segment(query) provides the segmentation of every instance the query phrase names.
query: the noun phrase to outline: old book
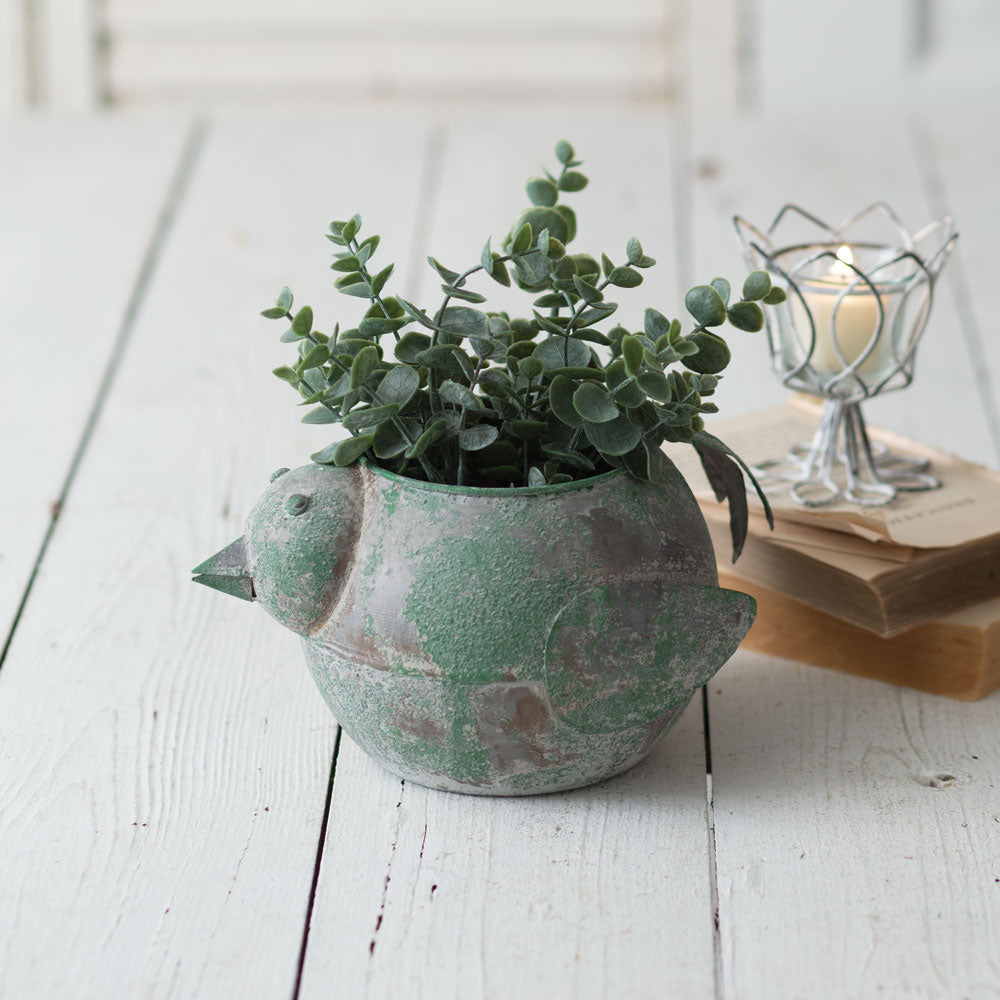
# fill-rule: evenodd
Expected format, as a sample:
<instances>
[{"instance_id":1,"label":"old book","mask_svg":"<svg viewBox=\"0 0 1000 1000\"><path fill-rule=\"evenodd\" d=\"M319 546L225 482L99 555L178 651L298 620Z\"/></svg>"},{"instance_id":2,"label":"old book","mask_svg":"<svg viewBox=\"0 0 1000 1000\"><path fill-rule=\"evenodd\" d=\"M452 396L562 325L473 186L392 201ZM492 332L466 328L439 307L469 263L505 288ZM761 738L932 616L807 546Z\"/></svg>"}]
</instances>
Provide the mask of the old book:
<instances>
[{"instance_id":1,"label":"old book","mask_svg":"<svg viewBox=\"0 0 1000 1000\"><path fill-rule=\"evenodd\" d=\"M752 594L758 602L758 617L741 646L788 659L859 675L958 699L975 700L1000 687L1000 596L930 621L894 637L883 639L740 575L724 570L720 571L720 585Z\"/></svg>"},{"instance_id":2,"label":"old book","mask_svg":"<svg viewBox=\"0 0 1000 1000\"><path fill-rule=\"evenodd\" d=\"M749 533L737 572L775 590L886 638L921 623L1000 594L1000 474L879 429L869 428L872 439L900 452L930 459L932 472L943 481L940 490L901 494L890 506L864 507L842 501L817 509L800 507L782 489L771 494L776 530L769 532L757 499L751 493ZM796 403L714 423L709 428L752 464L784 456L796 442L808 441L816 425L816 412ZM666 451L691 484L705 514L721 564L731 550L727 517L699 467L697 458L675 447Z\"/></svg>"},{"instance_id":3,"label":"old book","mask_svg":"<svg viewBox=\"0 0 1000 1000\"><path fill-rule=\"evenodd\" d=\"M883 637L895 635L921 623L1000 594L1000 533L983 540L943 549L921 549L906 563L877 555L877 545L870 544L871 554L806 545L796 542L773 539L752 531L748 536L736 569L741 574L820 610ZM706 521L721 564L731 548L728 519L724 513L705 504Z\"/></svg>"}]
</instances>

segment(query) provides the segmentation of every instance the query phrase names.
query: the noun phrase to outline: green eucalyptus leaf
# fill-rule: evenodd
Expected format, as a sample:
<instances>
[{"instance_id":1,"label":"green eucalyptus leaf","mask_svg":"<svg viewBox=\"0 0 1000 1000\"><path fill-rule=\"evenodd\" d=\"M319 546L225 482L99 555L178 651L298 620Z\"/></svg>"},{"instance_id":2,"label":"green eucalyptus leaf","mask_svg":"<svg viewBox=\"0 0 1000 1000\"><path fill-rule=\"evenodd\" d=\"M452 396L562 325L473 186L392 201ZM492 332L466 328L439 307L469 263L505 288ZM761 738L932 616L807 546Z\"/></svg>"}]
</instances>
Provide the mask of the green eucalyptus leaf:
<instances>
[{"instance_id":1,"label":"green eucalyptus leaf","mask_svg":"<svg viewBox=\"0 0 1000 1000\"><path fill-rule=\"evenodd\" d=\"M531 380L539 377L545 371L545 366L541 360L535 356L528 356L517 361L517 366L519 374L525 378Z\"/></svg>"},{"instance_id":2,"label":"green eucalyptus leaf","mask_svg":"<svg viewBox=\"0 0 1000 1000\"><path fill-rule=\"evenodd\" d=\"M378 247L380 240L379 235L372 235L364 240L359 246L356 256L359 262L362 266L368 262Z\"/></svg>"},{"instance_id":3,"label":"green eucalyptus leaf","mask_svg":"<svg viewBox=\"0 0 1000 1000\"><path fill-rule=\"evenodd\" d=\"M614 401L605 388L592 382L584 382L575 391L573 397L573 404L578 414L590 423L602 423L616 419L619 415L619 411Z\"/></svg>"},{"instance_id":4,"label":"green eucalyptus leaf","mask_svg":"<svg viewBox=\"0 0 1000 1000\"><path fill-rule=\"evenodd\" d=\"M774 285L763 300L765 304L773 306L783 303L786 299L786 293L784 289Z\"/></svg>"},{"instance_id":5,"label":"green eucalyptus leaf","mask_svg":"<svg viewBox=\"0 0 1000 1000\"><path fill-rule=\"evenodd\" d=\"M359 332L365 337L376 338L390 332L395 332L411 320L407 318L395 319L380 316L364 317L359 323Z\"/></svg>"},{"instance_id":6,"label":"green eucalyptus leaf","mask_svg":"<svg viewBox=\"0 0 1000 1000\"><path fill-rule=\"evenodd\" d=\"M370 284L364 277L359 274L351 274L337 280L334 284L338 291L349 296L368 299L370 298L371 288Z\"/></svg>"},{"instance_id":7,"label":"green eucalyptus leaf","mask_svg":"<svg viewBox=\"0 0 1000 1000\"><path fill-rule=\"evenodd\" d=\"M560 240L562 243L567 244L575 238L577 230L576 213L568 206L559 204L553 209L562 219L562 233L550 226L549 227L551 235Z\"/></svg>"},{"instance_id":8,"label":"green eucalyptus leaf","mask_svg":"<svg viewBox=\"0 0 1000 1000\"><path fill-rule=\"evenodd\" d=\"M313 310L308 306L303 306L296 314L292 321L292 330L297 334L302 337L308 336L312 329L313 317Z\"/></svg>"},{"instance_id":9,"label":"green eucalyptus leaf","mask_svg":"<svg viewBox=\"0 0 1000 1000\"><path fill-rule=\"evenodd\" d=\"M486 296L476 292L466 289L445 284L440 287L449 297L456 298L476 304L480 304L487 301Z\"/></svg>"},{"instance_id":10,"label":"green eucalyptus leaf","mask_svg":"<svg viewBox=\"0 0 1000 1000\"><path fill-rule=\"evenodd\" d=\"M584 421L573 404L574 393L577 387L575 382L562 374L554 378L549 387L549 400L552 411L557 418L565 424L574 428L583 427Z\"/></svg>"},{"instance_id":11,"label":"green eucalyptus leaf","mask_svg":"<svg viewBox=\"0 0 1000 1000\"><path fill-rule=\"evenodd\" d=\"M642 275L637 271L630 267L618 267L613 270L608 277L610 283L618 287L630 288L636 287L642 283L643 279Z\"/></svg>"},{"instance_id":12,"label":"green eucalyptus leaf","mask_svg":"<svg viewBox=\"0 0 1000 1000\"><path fill-rule=\"evenodd\" d=\"M634 449L641 439L641 430L623 414L610 421L595 423L585 423L585 435L592 445L605 456L621 456Z\"/></svg>"},{"instance_id":13,"label":"green eucalyptus leaf","mask_svg":"<svg viewBox=\"0 0 1000 1000\"><path fill-rule=\"evenodd\" d=\"M572 278L575 289L582 299L590 305L593 305L603 300L603 293L593 285L587 282L575 273Z\"/></svg>"},{"instance_id":14,"label":"green eucalyptus leaf","mask_svg":"<svg viewBox=\"0 0 1000 1000\"><path fill-rule=\"evenodd\" d=\"M397 300L404 311L413 319L420 323L427 328L433 330L435 326L433 321L427 314L405 299L398 297Z\"/></svg>"},{"instance_id":15,"label":"green eucalyptus leaf","mask_svg":"<svg viewBox=\"0 0 1000 1000\"><path fill-rule=\"evenodd\" d=\"M742 301L734 304L728 311L728 317L731 324L741 330L748 332L759 332L764 326L764 316L761 308L756 302Z\"/></svg>"},{"instance_id":16,"label":"green eucalyptus leaf","mask_svg":"<svg viewBox=\"0 0 1000 1000\"><path fill-rule=\"evenodd\" d=\"M378 396L381 403L386 404L396 404L401 410L407 405L419 388L420 382L420 377L417 370L405 364L397 364L387 372L378 387Z\"/></svg>"},{"instance_id":17,"label":"green eucalyptus leaf","mask_svg":"<svg viewBox=\"0 0 1000 1000\"><path fill-rule=\"evenodd\" d=\"M302 359L302 367L303 371L321 366L329 360L330 354L328 347L324 344L318 344L311 349Z\"/></svg>"},{"instance_id":18,"label":"green eucalyptus leaf","mask_svg":"<svg viewBox=\"0 0 1000 1000\"><path fill-rule=\"evenodd\" d=\"M555 155L561 164L566 165L573 161L575 156L575 152L571 144L565 140L560 140L555 147Z\"/></svg>"},{"instance_id":19,"label":"green eucalyptus leaf","mask_svg":"<svg viewBox=\"0 0 1000 1000\"><path fill-rule=\"evenodd\" d=\"M558 199L558 188L551 180L539 177L529 178L526 184L526 190L530 201L534 206L550 207L555 205Z\"/></svg>"},{"instance_id":20,"label":"green eucalyptus leaf","mask_svg":"<svg viewBox=\"0 0 1000 1000\"><path fill-rule=\"evenodd\" d=\"M495 426L487 424L480 424L459 431L459 446L466 451L479 451L487 447L497 440L498 431Z\"/></svg>"},{"instance_id":21,"label":"green eucalyptus leaf","mask_svg":"<svg viewBox=\"0 0 1000 1000\"><path fill-rule=\"evenodd\" d=\"M389 264L387 267L377 273L371 280L371 297L374 298L380 294L386 283L393 272L394 268L394 264Z\"/></svg>"},{"instance_id":22,"label":"green eucalyptus leaf","mask_svg":"<svg viewBox=\"0 0 1000 1000\"><path fill-rule=\"evenodd\" d=\"M728 364L731 358L731 352L725 341L717 335L707 331L698 331L686 339L698 348L697 352L685 358L683 362L686 367L695 372L709 374L715 374L723 370Z\"/></svg>"},{"instance_id":23,"label":"green eucalyptus leaf","mask_svg":"<svg viewBox=\"0 0 1000 1000\"><path fill-rule=\"evenodd\" d=\"M543 472L535 466L531 466L529 470L527 486L532 487L542 487L548 484Z\"/></svg>"},{"instance_id":24,"label":"green eucalyptus leaf","mask_svg":"<svg viewBox=\"0 0 1000 1000\"><path fill-rule=\"evenodd\" d=\"M335 260L331 265L331 269L340 272L356 273L360 271L363 265L359 258L353 255L348 256Z\"/></svg>"},{"instance_id":25,"label":"green eucalyptus leaf","mask_svg":"<svg viewBox=\"0 0 1000 1000\"><path fill-rule=\"evenodd\" d=\"M495 281L505 287L510 287L511 281L505 262L500 259L499 255L493 254L494 264L491 276Z\"/></svg>"},{"instance_id":26,"label":"green eucalyptus leaf","mask_svg":"<svg viewBox=\"0 0 1000 1000\"><path fill-rule=\"evenodd\" d=\"M520 223L511 245L512 253L522 253L530 248L533 236L533 230L529 221L519 221Z\"/></svg>"},{"instance_id":27,"label":"green eucalyptus leaf","mask_svg":"<svg viewBox=\"0 0 1000 1000\"><path fill-rule=\"evenodd\" d=\"M439 417L431 421L413 444L406 449L404 453L405 457L418 459L424 455L428 448L447 433L449 423L443 418Z\"/></svg>"},{"instance_id":28,"label":"green eucalyptus leaf","mask_svg":"<svg viewBox=\"0 0 1000 1000\"><path fill-rule=\"evenodd\" d=\"M505 359L508 365L513 369L513 363L532 354L535 344L531 341L516 342L510 346L505 353Z\"/></svg>"},{"instance_id":29,"label":"green eucalyptus leaf","mask_svg":"<svg viewBox=\"0 0 1000 1000\"><path fill-rule=\"evenodd\" d=\"M394 349L396 358L400 361L411 364L415 363L418 355L429 348L432 342L431 336L412 330L402 336L396 344Z\"/></svg>"},{"instance_id":30,"label":"green eucalyptus leaf","mask_svg":"<svg viewBox=\"0 0 1000 1000\"><path fill-rule=\"evenodd\" d=\"M355 215L342 225L340 234L341 238L347 242L351 241L360 229L361 221L360 215Z\"/></svg>"},{"instance_id":31,"label":"green eucalyptus leaf","mask_svg":"<svg viewBox=\"0 0 1000 1000\"><path fill-rule=\"evenodd\" d=\"M611 342L608 337L596 330L588 329L573 330L571 335L573 339L601 345L607 347L611 347Z\"/></svg>"},{"instance_id":32,"label":"green eucalyptus leaf","mask_svg":"<svg viewBox=\"0 0 1000 1000\"><path fill-rule=\"evenodd\" d=\"M644 346L639 338L631 334L622 338L621 346L624 365L629 375L637 375L642 368L644 356L643 352Z\"/></svg>"},{"instance_id":33,"label":"green eucalyptus leaf","mask_svg":"<svg viewBox=\"0 0 1000 1000\"><path fill-rule=\"evenodd\" d=\"M299 335L291 328L290 328L284 332L279 339L281 343L291 343L296 342L302 339L304 335Z\"/></svg>"},{"instance_id":34,"label":"green eucalyptus leaf","mask_svg":"<svg viewBox=\"0 0 1000 1000\"><path fill-rule=\"evenodd\" d=\"M549 369L547 374L553 377L560 375L564 375L570 378L577 379L598 379L602 378L602 373L600 369L592 367L570 366L566 366L558 368Z\"/></svg>"},{"instance_id":35,"label":"green eucalyptus leaf","mask_svg":"<svg viewBox=\"0 0 1000 1000\"><path fill-rule=\"evenodd\" d=\"M563 173L559 180L559 189L566 192L575 192L583 190L589 182L587 177L578 171L569 170Z\"/></svg>"},{"instance_id":36,"label":"green eucalyptus leaf","mask_svg":"<svg viewBox=\"0 0 1000 1000\"><path fill-rule=\"evenodd\" d=\"M340 415L325 406L320 406L307 412L300 421L305 424L330 424L340 422Z\"/></svg>"},{"instance_id":37,"label":"green eucalyptus leaf","mask_svg":"<svg viewBox=\"0 0 1000 1000\"><path fill-rule=\"evenodd\" d=\"M772 287L772 282L769 274L762 270L754 270L744 281L742 292L743 299L753 301L765 299Z\"/></svg>"},{"instance_id":38,"label":"green eucalyptus leaf","mask_svg":"<svg viewBox=\"0 0 1000 1000\"><path fill-rule=\"evenodd\" d=\"M376 367L379 361L378 350L371 344L360 350L353 360L351 368L351 389L357 388L363 385Z\"/></svg>"},{"instance_id":39,"label":"green eucalyptus leaf","mask_svg":"<svg viewBox=\"0 0 1000 1000\"><path fill-rule=\"evenodd\" d=\"M623 359L618 358L608 366L606 373L607 384L616 403L627 408L632 408L642 405L646 400L646 395L639 389L634 377L628 375Z\"/></svg>"},{"instance_id":40,"label":"green eucalyptus leaf","mask_svg":"<svg viewBox=\"0 0 1000 1000\"><path fill-rule=\"evenodd\" d=\"M461 337L473 336L478 337L489 337L489 324L487 315L483 312L469 307L459 306L445 309L440 323L439 330L444 333L449 333Z\"/></svg>"},{"instance_id":41,"label":"green eucalyptus leaf","mask_svg":"<svg viewBox=\"0 0 1000 1000\"><path fill-rule=\"evenodd\" d=\"M451 345L437 345L428 348L415 356L414 363L420 366L448 372L458 373L459 369L454 357L457 348Z\"/></svg>"},{"instance_id":42,"label":"green eucalyptus leaf","mask_svg":"<svg viewBox=\"0 0 1000 1000\"><path fill-rule=\"evenodd\" d=\"M585 471L593 471L595 467L593 462L583 454L574 449L564 448L542 442L540 447L543 454L573 468Z\"/></svg>"},{"instance_id":43,"label":"green eucalyptus leaf","mask_svg":"<svg viewBox=\"0 0 1000 1000\"><path fill-rule=\"evenodd\" d=\"M372 449L376 457L380 459L390 459L402 454L411 442L395 422L389 421L379 425L374 432L374 441ZM420 424L414 421L401 418L403 425L412 440L416 440L420 432Z\"/></svg>"},{"instance_id":44,"label":"green eucalyptus leaf","mask_svg":"<svg viewBox=\"0 0 1000 1000\"><path fill-rule=\"evenodd\" d=\"M729 299L731 292L731 287L730 283L727 279L720 277L715 277L710 283L713 288L718 292L724 303L728 305Z\"/></svg>"},{"instance_id":45,"label":"green eucalyptus leaf","mask_svg":"<svg viewBox=\"0 0 1000 1000\"><path fill-rule=\"evenodd\" d=\"M591 359L590 348L583 342L557 335L543 341L533 348L533 355L548 369L552 369L564 367L586 367Z\"/></svg>"},{"instance_id":46,"label":"green eucalyptus leaf","mask_svg":"<svg viewBox=\"0 0 1000 1000\"><path fill-rule=\"evenodd\" d=\"M643 255L643 249L640 242L635 236L629 239L626 248L626 255L629 263L634 265L638 261L642 259Z\"/></svg>"},{"instance_id":47,"label":"green eucalyptus leaf","mask_svg":"<svg viewBox=\"0 0 1000 1000\"><path fill-rule=\"evenodd\" d=\"M399 406L395 404L361 408L353 410L342 418L342 423L345 428L352 430L376 427L396 417L399 412Z\"/></svg>"},{"instance_id":48,"label":"green eucalyptus leaf","mask_svg":"<svg viewBox=\"0 0 1000 1000\"><path fill-rule=\"evenodd\" d=\"M339 467L349 466L358 460L374 443L374 435L369 434L348 438L312 455L312 460L319 464L333 464Z\"/></svg>"},{"instance_id":49,"label":"green eucalyptus leaf","mask_svg":"<svg viewBox=\"0 0 1000 1000\"><path fill-rule=\"evenodd\" d=\"M490 244L491 242L488 238L481 252L480 262L484 270L488 275L492 274L494 266L493 256Z\"/></svg>"},{"instance_id":50,"label":"green eucalyptus leaf","mask_svg":"<svg viewBox=\"0 0 1000 1000\"><path fill-rule=\"evenodd\" d=\"M443 400L457 406L469 409L481 409L480 401L469 388L452 380L444 380L439 387L439 394Z\"/></svg>"},{"instance_id":51,"label":"green eucalyptus leaf","mask_svg":"<svg viewBox=\"0 0 1000 1000\"><path fill-rule=\"evenodd\" d=\"M528 419L514 419L505 421L505 429L510 431L512 435L523 440L537 440L542 436L546 429L546 422Z\"/></svg>"},{"instance_id":52,"label":"green eucalyptus leaf","mask_svg":"<svg viewBox=\"0 0 1000 1000\"><path fill-rule=\"evenodd\" d=\"M652 308L646 308L644 315L644 329L647 336L655 342L660 337L669 334L671 323L663 314Z\"/></svg>"},{"instance_id":53,"label":"green eucalyptus leaf","mask_svg":"<svg viewBox=\"0 0 1000 1000\"><path fill-rule=\"evenodd\" d=\"M723 324L726 319L726 305L718 291L710 285L701 285L690 288L685 297L685 306L698 323L707 326L717 326Z\"/></svg>"},{"instance_id":54,"label":"green eucalyptus leaf","mask_svg":"<svg viewBox=\"0 0 1000 1000\"><path fill-rule=\"evenodd\" d=\"M637 385L646 395L662 403L666 403L672 401L672 394L667 377L662 372L650 371L640 372L637 378Z\"/></svg>"},{"instance_id":55,"label":"green eucalyptus leaf","mask_svg":"<svg viewBox=\"0 0 1000 1000\"><path fill-rule=\"evenodd\" d=\"M443 281L449 284L455 284L460 277L460 274L448 268L443 265L433 257L429 256L427 259L432 268L436 271Z\"/></svg>"},{"instance_id":56,"label":"green eucalyptus leaf","mask_svg":"<svg viewBox=\"0 0 1000 1000\"><path fill-rule=\"evenodd\" d=\"M616 303L606 302L602 302L585 310L578 316L577 321L579 327L588 327L601 322L615 312L618 307Z\"/></svg>"}]
</instances>

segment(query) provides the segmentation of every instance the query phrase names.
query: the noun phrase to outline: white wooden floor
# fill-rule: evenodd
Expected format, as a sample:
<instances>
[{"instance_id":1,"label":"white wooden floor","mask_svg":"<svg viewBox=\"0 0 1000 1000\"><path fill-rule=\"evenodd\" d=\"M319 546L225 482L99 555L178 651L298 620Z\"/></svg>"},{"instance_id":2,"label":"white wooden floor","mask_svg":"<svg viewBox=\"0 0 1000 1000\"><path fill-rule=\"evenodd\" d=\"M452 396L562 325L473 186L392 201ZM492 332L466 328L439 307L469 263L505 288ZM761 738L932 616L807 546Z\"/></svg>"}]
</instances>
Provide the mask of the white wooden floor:
<instances>
[{"instance_id":1,"label":"white wooden floor","mask_svg":"<svg viewBox=\"0 0 1000 1000\"><path fill-rule=\"evenodd\" d=\"M456 116L283 115L199 120L126 116L0 122L0 998L84 997L709 998L1000 997L1000 695L969 705L739 652L648 760L626 776L580 792L523 800L478 800L405 785L381 771L344 738L311 684L295 639L254 608L190 585L187 569L239 534L242 520L276 466L299 464L326 441L327 428L299 425L291 394L269 374L287 356L274 327L256 315L287 282L328 327L352 305L329 288L327 221L361 211L410 298L430 300L436 285L423 257L474 263L487 235L501 236L524 201L521 180L549 161L553 140L567 136L585 159L593 184L580 197L581 249L621 251L632 234L661 262L638 291L623 293L623 317L634 324L647 304L674 314L686 283L743 274L728 220L734 211L764 222L787 199L835 219L884 197L915 227L949 209L959 217L962 246L943 283L913 388L869 408L875 420L990 465L1000 460L1000 344L995 331L1000 133L972 109L924 121L670 123L655 112L469 112ZM717 397L727 415L779 401L761 336L732 334L736 364Z\"/></svg>"}]
</instances>

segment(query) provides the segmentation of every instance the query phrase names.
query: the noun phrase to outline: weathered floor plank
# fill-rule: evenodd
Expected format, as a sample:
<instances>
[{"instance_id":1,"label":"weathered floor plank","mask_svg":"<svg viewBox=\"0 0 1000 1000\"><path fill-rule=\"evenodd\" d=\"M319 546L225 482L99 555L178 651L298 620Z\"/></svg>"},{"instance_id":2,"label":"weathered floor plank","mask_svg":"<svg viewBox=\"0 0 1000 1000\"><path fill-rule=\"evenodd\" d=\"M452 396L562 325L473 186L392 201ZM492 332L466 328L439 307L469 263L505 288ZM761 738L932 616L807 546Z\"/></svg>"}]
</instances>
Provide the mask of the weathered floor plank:
<instances>
[{"instance_id":1,"label":"weathered floor plank","mask_svg":"<svg viewBox=\"0 0 1000 1000\"><path fill-rule=\"evenodd\" d=\"M103 393L102 379L114 352L129 337L129 305L140 289L144 262L155 248L159 218L169 202L168 187L183 151L186 123L183 119L145 120L124 116L58 122L26 119L5 121L0 168L0 256L3 265L3 364L0 368L0 577L0 659L62 495L91 412Z\"/></svg>"},{"instance_id":2,"label":"weathered floor plank","mask_svg":"<svg viewBox=\"0 0 1000 1000\"><path fill-rule=\"evenodd\" d=\"M379 207L388 236L409 238L425 130L396 125L353 160L341 156L335 137L345 118L233 122L213 128L138 317L133 339L68 499L0 678L0 820L4 875L0 882L0 996L289 996L294 987L337 728L306 673L297 643L256 608L190 585L188 568L240 533L242 519L277 465L295 465L324 442L323 428L299 426L292 393L269 374L290 349L276 342L280 329L256 316L284 281L332 299L324 228L348 191ZM389 189L376 166L409 149Z\"/></svg>"}]
</instances>

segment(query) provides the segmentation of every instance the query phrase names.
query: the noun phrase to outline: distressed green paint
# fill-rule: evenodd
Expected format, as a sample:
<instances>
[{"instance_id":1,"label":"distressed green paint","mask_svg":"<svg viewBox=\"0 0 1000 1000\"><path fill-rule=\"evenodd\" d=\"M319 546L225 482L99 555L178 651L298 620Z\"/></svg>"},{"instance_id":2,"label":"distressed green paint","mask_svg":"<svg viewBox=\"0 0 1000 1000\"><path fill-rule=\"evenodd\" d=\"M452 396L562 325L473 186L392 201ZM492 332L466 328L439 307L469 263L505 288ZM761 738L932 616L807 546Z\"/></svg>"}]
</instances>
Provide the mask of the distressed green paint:
<instances>
[{"instance_id":1,"label":"distressed green paint","mask_svg":"<svg viewBox=\"0 0 1000 1000\"><path fill-rule=\"evenodd\" d=\"M273 482L248 520L245 540L203 564L203 573L240 579L273 616L301 635L310 672L343 728L359 745L399 776L435 787L486 794L523 794L574 787L617 774L643 758L684 709L697 689L728 657L753 620L753 601L745 595L719 590L708 533L690 491L668 462L664 482L655 486L616 472L561 486L520 489L467 489L414 482L360 464L344 469L310 466L288 472Z\"/></svg>"}]
</instances>

